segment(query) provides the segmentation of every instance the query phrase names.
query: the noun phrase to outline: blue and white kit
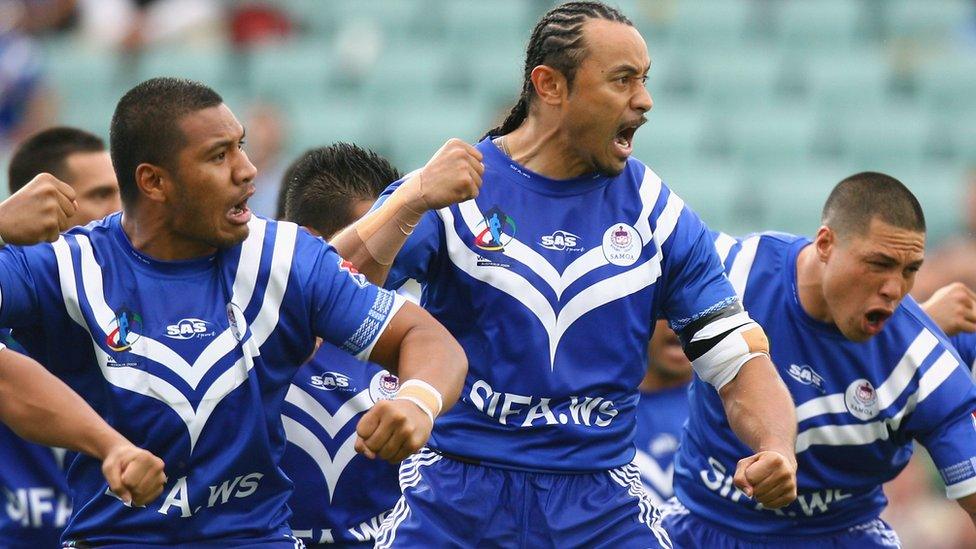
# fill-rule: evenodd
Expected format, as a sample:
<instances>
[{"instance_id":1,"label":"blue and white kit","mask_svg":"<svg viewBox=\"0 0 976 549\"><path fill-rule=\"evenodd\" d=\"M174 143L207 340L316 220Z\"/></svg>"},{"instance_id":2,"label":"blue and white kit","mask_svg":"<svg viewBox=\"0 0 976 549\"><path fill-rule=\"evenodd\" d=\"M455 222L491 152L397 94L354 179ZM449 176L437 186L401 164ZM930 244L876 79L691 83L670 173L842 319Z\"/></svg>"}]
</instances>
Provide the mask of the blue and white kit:
<instances>
[{"instance_id":1,"label":"blue and white kit","mask_svg":"<svg viewBox=\"0 0 976 549\"><path fill-rule=\"evenodd\" d=\"M835 326L815 320L802 309L797 292L796 265L798 255L810 240L780 233L763 233L740 240L717 234L716 245L731 282L755 320L764 326L771 341L772 359L794 399L799 424L796 445L798 465L798 499L782 510L766 510L736 489L732 483L737 461L752 453L733 436L716 391L698 379L692 382L690 416L675 463L676 512L668 514L664 522L678 543L717 543L714 538L698 537L723 532L731 539L776 544L776 540L827 539L839 547L891 546L897 538L878 517L887 502L881 485L897 476L912 455L914 440L926 447L943 476L949 498L959 498L976 492L976 427L972 413L976 408L976 388L945 336L910 296L905 297L880 334L865 342L848 341ZM706 527L688 528L686 519Z\"/></svg>"},{"instance_id":2,"label":"blue and white kit","mask_svg":"<svg viewBox=\"0 0 976 549\"><path fill-rule=\"evenodd\" d=\"M134 249L120 226L121 214L114 214L101 221L70 231L54 243L25 248L7 246L0 253L0 325L11 327L28 352L66 382L126 438L164 459L168 480L161 497L146 508L127 507L108 490L97 460L79 455L68 466L68 480L76 504L62 540L73 545L138 543L167 545L205 543L209 546L264 544L294 545L286 502L293 486L277 465L286 447L281 411L291 380L312 351L316 335L365 360L403 299L368 284L362 276L348 269L332 248L294 225L252 218L249 237L240 244L199 259L168 262L151 258Z\"/></svg>"},{"instance_id":3,"label":"blue and white kit","mask_svg":"<svg viewBox=\"0 0 976 549\"><path fill-rule=\"evenodd\" d=\"M57 547L62 532L71 514L71 498L65 476L64 464L66 457L71 454L63 449L51 448L25 441L4 425L0 424L0 490L3 496L0 500L0 545L9 549L32 549L38 547ZM0 332L0 342L13 351L25 353L24 349L10 336L9 330L3 328Z\"/></svg>"},{"instance_id":4,"label":"blue and white kit","mask_svg":"<svg viewBox=\"0 0 976 549\"><path fill-rule=\"evenodd\" d=\"M295 485L289 504L293 514L290 522L296 535L310 547L319 544L371 547L382 522L401 495L398 483L397 467L379 458L371 460L355 451L356 425L366 411L379 400L394 398L399 386L398 378L375 364L359 361L333 345L323 343L311 360L300 369L286 395L282 415L288 445L280 466Z\"/></svg>"},{"instance_id":5,"label":"blue and white kit","mask_svg":"<svg viewBox=\"0 0 976 549\"><path fill-rule=\"evenodd\" d=\"M405 495L386 524L378 546L413 546L428 542L465 545L480 539L506 539L513 528L527 536L519 542L526 546L609 541L611 523L624 546L669 546L634 466L633 433L639 383L646 369L647 345L656 318L667 317L682 337L699 373L721 387L750 356L739 332L757 327L741 309L721 267L705 225L650 169L632 158L619 176L588 175L568 180L551 180L515 163L487 139L476 145L484 156L483 184L478 198L425 214L396 259L386 284L394 288L412 277L424 287L421 303L457 338L468 356L469 367L460 401L437 420L429 445L431 454L412 457L400 470ZM488 490L457 491L459 475L505 483ZM545 509L547 520L528 510L534 497L566 505ZM502 521L498 509L509 510Z\"/></svg>"},{"instance_id":6,"label":"blue and white kit","mask_svg":"<svg viewBox=\"0 0 976 549\"><path fill-rule=\"evenodd\" d=\"M683 427L689 414L688 383L680 386L651 392L641 392L637 408L637 415L634 439L636 450L634 463L640 471L641 479L649 495L657 507L673 496L673 461L678 448Z\"/></svg>"}]
</instances>

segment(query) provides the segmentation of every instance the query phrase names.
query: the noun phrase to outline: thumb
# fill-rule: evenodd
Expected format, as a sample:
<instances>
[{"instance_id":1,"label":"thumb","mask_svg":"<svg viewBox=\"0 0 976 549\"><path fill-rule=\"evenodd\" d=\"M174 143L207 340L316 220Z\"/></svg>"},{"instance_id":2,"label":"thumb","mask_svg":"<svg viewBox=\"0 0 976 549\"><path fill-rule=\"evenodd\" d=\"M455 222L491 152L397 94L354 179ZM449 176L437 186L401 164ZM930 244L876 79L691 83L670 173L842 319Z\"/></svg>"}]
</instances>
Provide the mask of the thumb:
<instances>
[{"instance_id":1,"label":"thumb","mask_svg":"<svg viewBox=\"0 0 976 549\"><path fill-rule=\"evenodd\" d=\"M366 457L370 459L376 459L376 454L366 446L365 441L362 437L357 435L355 443L355 451L362 454Z\"/></svg>"},{"instance_id":2,"label":"thumb","mask_svg":"<svg viewBox=\"0 0 976 549\"><path fill-rule=\"evenodd\" d=\"M103 473L109 485L110 490L126 504L130 504L132 500L132 495L126 487L122 480L124 469L123 464L117 460L108 460L103 465Z\"/></svg>"},{"instance_id":3,"label":"thumb","mask_svg":"<svg viewBox=\"0 0 976 549\"><path fill-rule=\"evenodd\" d=\"M373 434L379 425L380 421L378 410L378 408L373 407L361 418L357 425L356 430L358 436L362 439L366 439Z\"/></svg>"},{"instance_id":4,"label":"thumb","mask_svg":"<svg viewBox=\"0 0 976 549\"><path fill-rule=\"evenodd\" d=\"M745 471L753 464L759 460L760 456L757 454L743 459L738 462L733 481L734 485L749 497L752 497L753 493L753 489L752 485L748 479Z\"/></svg>"}]
</instances>

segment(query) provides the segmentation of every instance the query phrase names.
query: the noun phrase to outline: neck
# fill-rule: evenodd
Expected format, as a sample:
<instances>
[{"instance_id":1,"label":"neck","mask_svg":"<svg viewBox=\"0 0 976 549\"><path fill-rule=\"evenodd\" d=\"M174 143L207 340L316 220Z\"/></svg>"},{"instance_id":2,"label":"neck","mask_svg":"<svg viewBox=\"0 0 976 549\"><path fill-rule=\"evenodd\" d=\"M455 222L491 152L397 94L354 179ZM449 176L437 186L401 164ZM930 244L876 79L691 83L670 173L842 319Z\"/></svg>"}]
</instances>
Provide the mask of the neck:
<instances>
[{"instance_id":1,"label":"neck","mask_svg":"<svg viewBox=\"0 0 976 549\"><path fill-rule=\"evenodd\" d=\"M823 322L831 323L833 320L823 293L823 264L816 255L815 245L809 244L803 248L798 255L796 264L797 274L797 291L801 307L810 317Z\"/></svg>"},{"instance_id":2,"label":"neck","mask_svg":"<svg viewBox=\"0 0 976 549\"><path fill-rule=\"evenodd\" d=\"M692 380L693 374L691 370L687 371L687 375L677 375L665 374L653 369L649 369L638 387L641 392L652 392L661 391L674 388L685 385Z\"/></svg>"},{"instance_id":3,"label":"neck","mask_svg":"<svg viewBox=\"0 0 976 549\"><path fill-rule=\"evenodd\" d=\"M573 153L570 140L555 122L543 123L538 116L530 114L520 127L503 137L511 158L532 171L552 179L569 179L591 173L593 168Z\"/></svg>"},{"instance_id":4,"label":"neck","mask_svg":"<svg viewBox=\"0 0 976 549\"><path fill-rule=\"evenodd\" d=\"M165 261L175 261L199 258L211 255L216 252L216 248L197 241L191 241L179 235L172 227L169 219L156 209L137 205L135 208L124 208L121 222L122 228L133 247L141 253L153 258Z\"/></svg>"}]
</instances>

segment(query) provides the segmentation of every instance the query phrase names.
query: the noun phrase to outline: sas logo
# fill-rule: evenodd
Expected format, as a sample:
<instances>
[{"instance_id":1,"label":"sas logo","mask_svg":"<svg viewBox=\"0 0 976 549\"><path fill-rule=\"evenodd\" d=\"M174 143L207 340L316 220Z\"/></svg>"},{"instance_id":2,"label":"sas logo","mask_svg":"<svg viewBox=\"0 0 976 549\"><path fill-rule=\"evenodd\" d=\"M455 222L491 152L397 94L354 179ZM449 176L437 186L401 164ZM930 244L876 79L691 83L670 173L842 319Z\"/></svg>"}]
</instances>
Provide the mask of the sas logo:
<instances>
[{"instance_id":1,"label":"sas logo","mask_svg":"<svg viewBox=\"0 0 976 549\"><path fill-rule=\"evenodd\" d=\"M791 377L797 381L805 385L810 385L814 386L822 392L824 392L823 382L823 378L813 370L810 366L804 365L800 366L795 364L791 364L788 372Z\"/></svg>"},{"instance_id":2,"label":"sas logo","mask_svg":"<svg viewBox=\"0 0 976 549\"><path fill-rule=\"evenodd\" d=\"M345 271L353 280L359 286L364 288L369 284L365 276L358 271L352 263L344 259L340 258L339 265L340 270Z\"/></svg>"},{"instance_id":3,"label":"sas logo","mask_svg":"<svg viewBox=\"0 0 976 549\"><path fill-rule=\"evenodd\" d=\"M325 372L321 375L311 376L310 380L310 384L314 387L320 390L329 391L337 390L344 391L350 391L355 389L350 386L350 377L336 372Z\"/></svg>"},{"instance_id":4,"label":"sas logo","mask_svg":"<svg viewBox=\"0 0 976 549\"><path fill-rule=\"evenodd\" d=\"M484 216L478 227L484 227L476 236L474 244L480 249L490 251L504 251L504 246L511 242L516 233L516 225L514 219L500 210L498 206L493 206Z\"/></svg>"},{"instance_id":5,"label":"sas logo","mask_svg":"<svg viewBox=\"0 0 976 549\"><path fill-rule=\"evenodd\" d=\"M132 346L140 337L138 333L142 328L142 319L139 314L127 309L117 311L114 319L110 322L110 327L114 326L107 336L105 341L109 348L119 352L129 350Z\"/></svg>"},{"instance_id":6,"label":"sas logo","mask_svg":"<svg viewBox=\"0 0 976 549\"><path fill-rule=\"evenodd\" d=\"M574 234L562 230L558 230L549 235L542 236L539 243L544 248L559 251L568 251L572 252L584 250L580 244L581 238Z\"/></svg>"},{"instance_id":7,"label":"sas logo","mask_svg":"<svg viewBox=\"0 0 976 549\"><path fill-rule=\"evenodd\" d=\"M859 419L864 420L870 420L877 416L880 412L877 393L872 384L867 379L858 379L849 385L845 393L845 403L850 413Z\"/></svg>"},{"instance_id":8,"label":"sas logo","mask_svg":"<svg viewBox=\"0 0 976 549\"><path fill-rule=\"evenodd\" d=\"M632 226L622 223L617 223L608 228L604 234L602 247L605 257L609 263L620 266L630 266L637 262L643 247L643 243L640 235Z\"/></svg>"},{"instance_id":9,"label":"sas logo","mask_svg":"<svg viewBox=\"0 0 976 549\"><path fill-rule=\"evenodd\" d=\"M165 336L172 339L185 340L197 338L197 339L209 337L216 335L216 331L211 323L197 318L186 318L167 326Z\"/></svg>"}]
</instances>

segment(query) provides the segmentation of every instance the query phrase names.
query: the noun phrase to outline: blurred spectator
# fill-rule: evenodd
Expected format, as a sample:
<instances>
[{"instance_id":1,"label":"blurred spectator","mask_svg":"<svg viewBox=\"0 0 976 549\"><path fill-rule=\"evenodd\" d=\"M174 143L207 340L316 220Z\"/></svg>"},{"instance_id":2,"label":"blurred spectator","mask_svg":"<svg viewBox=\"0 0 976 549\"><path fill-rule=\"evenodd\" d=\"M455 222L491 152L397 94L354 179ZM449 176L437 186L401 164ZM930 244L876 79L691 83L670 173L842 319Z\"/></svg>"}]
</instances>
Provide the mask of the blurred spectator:
<instances>
[{"instance_id":1,"label":"blurred spectator","mask_svg":"<svg viewBox=\"0 0 976 549\"><path fill-rule=\"evenodd\" d=\"M23 4L19 2L0 2L0 157L5 157L14 143L50 124L54 118L54 106L53 99L43 85L43 68L41 56L36 43L27 35L18 30L18 25L26 14Z\"/></svg>"},{"instance_id":2,"label":"blurred spectator","mask_svg":"<svg viewBox=\"0 0 976 549\"><path fill-rule=\"evenodd\" d=\"M26 32L33 35L38 35L50 32L64 31L75 25L77 17L77 0L6 0L5 1L22 4L26 14L21 23L21 28Z\"/></svg>"},{"instance_id":3,"label":"blurred spectator","mask_svg":"<svg viewBox=\"0 0 976 549\"><path fill-rule=\"evenodd\" d=\"M165 42L194 43L212 43L223 39L221 5L215 0L78 0L81 31L86 39L95 44L107 48L121 48L127 51L137 52L146 46Z\"/></svg>"},{"instance_id":4,"label":"blurred spectator","mask_svg":"<svg viewBox=\"0 0 976 549\"><path fill-rule=\"evenodd\" d=\"M890 504L881 517L894 528L900 538L904 549L971 549L976 546L976 532L968 515L953 501L945 498L942 485L938 482L929 457L923 448L916 446L916 453L900 475L885 485L884 490Z\"/></svg>"},{"instance_id":5,"label":"blurred spectator","mask_svg":"<svg viewBox=\"0 0 976 549\"><path fill-rule=\"evenodd\" d=\"M280 7L269 2L253 1L234 2L230 9L228 19L230 23L230 36L232 44L239 48L247 47L282 40L291 36L294 30L294 25L288 13Z\"/></svg>"},{"instance_id":6,"label":"blurred spectator","mask_svg":"<svg viewBox=\"0 0 976 549\"><path fill-rule=\"evenodd\" d=\"M924 264L918 274L912 295L920 302L929 298L936 289L958 280L976 292L976 166L967 173L963 203L963 217L965 224L965 232L952 238L926 257Z\"/></svg>"},{"instance_id":7,"label":"blurred spectator","mask_svg":"<svg viewBox=\"0 0 976 549\"><path fill-rule=\"evenodd\" d=\"M256 102L249 108L245 117L246 149L248 156L257 169L257 176L254 182L257 191L248 202L251 210L259 215L273 218L277 211L277 200L282 179L287 166L287 160L283 156L285 125L284 115L276 105L266 102Z\"/></svg>"}]
</instances>

